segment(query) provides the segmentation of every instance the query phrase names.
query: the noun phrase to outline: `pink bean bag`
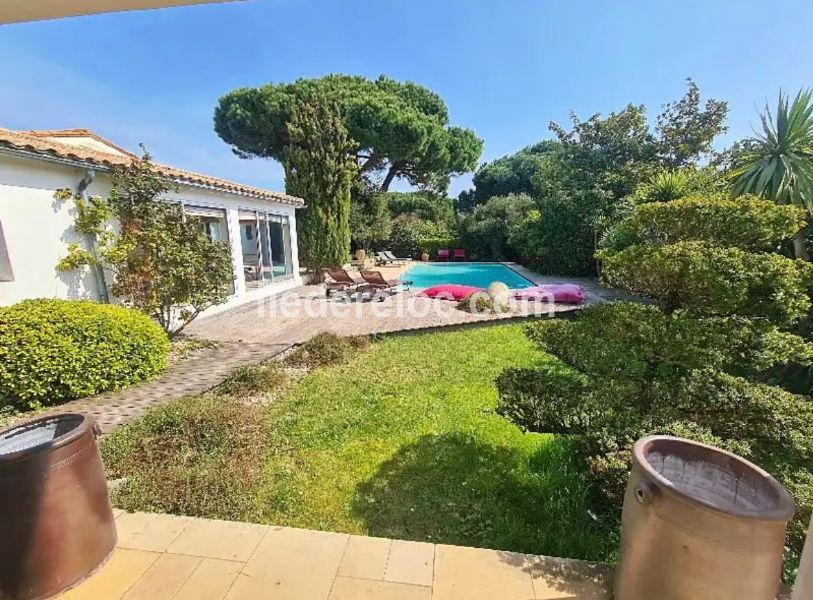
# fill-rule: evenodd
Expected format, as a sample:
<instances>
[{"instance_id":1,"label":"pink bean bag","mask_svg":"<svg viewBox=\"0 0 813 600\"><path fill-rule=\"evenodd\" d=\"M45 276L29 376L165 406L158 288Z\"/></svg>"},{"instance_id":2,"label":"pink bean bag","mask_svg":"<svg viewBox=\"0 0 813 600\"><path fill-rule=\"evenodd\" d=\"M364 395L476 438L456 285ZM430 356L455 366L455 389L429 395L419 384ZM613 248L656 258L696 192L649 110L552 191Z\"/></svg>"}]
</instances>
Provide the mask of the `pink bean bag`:
<instances>
[{"instance_id":1,"label":"pink bean bag","mask_svg":"<svg viewBox=\"0 0 813 600\"><path fill-rule=\"evenodd\" d=\"M442 284L425 289L421 294L428 297L459 301L473 293L486 291L482 288L455 284Z\"/></svg>"},{"instance_id":2,"label":"pink bean bag","mask_svg":"<svg viewBox=\"0 0 813 600\"><path fill-rule=\"evenodd\" d=\"M552 284L550 285L543 285L516 290L513 297L519 300L540 301L551 301L561 303L565 303L578 304L583 302L585 298L585 291L581 286L574 284Z\"/></svg>"}]
</instances>

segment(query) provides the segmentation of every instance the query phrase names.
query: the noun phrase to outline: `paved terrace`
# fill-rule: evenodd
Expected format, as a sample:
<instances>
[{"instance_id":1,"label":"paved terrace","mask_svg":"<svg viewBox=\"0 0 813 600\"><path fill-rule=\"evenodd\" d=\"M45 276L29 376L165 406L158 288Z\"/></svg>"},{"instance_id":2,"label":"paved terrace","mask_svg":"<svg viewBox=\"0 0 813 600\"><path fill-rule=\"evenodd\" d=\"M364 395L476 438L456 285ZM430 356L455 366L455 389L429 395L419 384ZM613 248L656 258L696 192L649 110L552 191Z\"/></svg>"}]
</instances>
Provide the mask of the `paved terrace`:
<instances>
[{"instance_id":1,"label":"paved terrace","mask_svg":"<svg viewBox=\"0 0 813 600\"><path fill-rule=\"evenodd\" d=\"M602 600L610 598L611 569L603 565L499 551L268 526L142 513L116 513L119 539L116 551L104 567L82 584L59 597L63 600L486 600Z\"/></svg>"},{"instance_id":2,"label":"paved terrace","mask_svg":"<svg viewBox=\"0 0 813 600\"><path fill-rule=\"evenodd\" d=\"M342 296L327 299L322 285L308 285L273 297L269 300L250 303L214 316L193 322L187 329L188 334L204 338L222 341L267 344L290 344L301 343L322 332L330 332L339 335L356 335L418 330L527 317L535 310L534 302L523 306L517 312L479 315L457 310L454 302L423 297L415 292L400 292L382 301L351 301ZM611 291L599 287L593 278L569 278L541 276L513 263L505 263L536 284L563 283L578 283L587 290L587 304L614 297ZM379 268L387 279L397 279L410 265ZM580 306L557 304L552 307L555 313L565 313L579 310ZM286 313L282 309L285 305L297 308ZM351 271L358 280L358 274Z\"/></svg>"}]
</instances>

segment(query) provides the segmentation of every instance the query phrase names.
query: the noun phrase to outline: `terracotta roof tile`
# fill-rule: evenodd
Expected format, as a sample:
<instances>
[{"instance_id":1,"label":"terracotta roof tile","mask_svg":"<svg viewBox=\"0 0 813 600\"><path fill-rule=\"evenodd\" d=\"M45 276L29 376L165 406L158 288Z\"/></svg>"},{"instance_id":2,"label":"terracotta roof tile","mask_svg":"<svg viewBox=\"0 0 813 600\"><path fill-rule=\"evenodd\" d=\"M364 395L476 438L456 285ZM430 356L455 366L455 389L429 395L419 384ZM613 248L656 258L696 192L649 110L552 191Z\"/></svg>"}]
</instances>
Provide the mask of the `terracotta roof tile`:
<instances>
[{"instance_id":1,"label":"terracotta roof tile","mask_svg":"<svg viewBox=\"0 0 813 600\"><path fill-rule=\"evenodd\" d=\"M137 156L86 129L15 131L0 127L0 148L25 151L36 154L75 161L99 168L109 168L119 165L127 164L133 160L138 160ZM303 206L304 202L301 198L246 185L165 165L153 163L158 170L178 183L202 186L225 192L299 206ZM61 137L87 137L106 145L121 153L106 152L91 147L58 142L53 139Z\"/></svg>"}]
</instances>

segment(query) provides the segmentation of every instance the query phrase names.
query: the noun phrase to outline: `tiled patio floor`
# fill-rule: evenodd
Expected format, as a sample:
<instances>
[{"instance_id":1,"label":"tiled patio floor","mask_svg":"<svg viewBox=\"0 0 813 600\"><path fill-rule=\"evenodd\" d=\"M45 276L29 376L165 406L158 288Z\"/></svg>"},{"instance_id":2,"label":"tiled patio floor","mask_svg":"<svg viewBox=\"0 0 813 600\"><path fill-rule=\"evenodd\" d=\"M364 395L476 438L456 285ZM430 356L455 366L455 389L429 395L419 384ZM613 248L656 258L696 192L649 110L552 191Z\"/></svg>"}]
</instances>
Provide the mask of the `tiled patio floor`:
<instances>
[{"instance_id":1,"label":"tiled patio floor","mask_svg":"<svg viewBox=\"0 0 813 600\"><path fill-rule=\"evenodd\" d=\"M109 562L83 584L59 597L63 600L412 600L554 600L559 599L592 600L610 599L611 570L608 566L506 552L306 530L141 513L117 513L118 547Z\"/></svg>"}]
</instances>

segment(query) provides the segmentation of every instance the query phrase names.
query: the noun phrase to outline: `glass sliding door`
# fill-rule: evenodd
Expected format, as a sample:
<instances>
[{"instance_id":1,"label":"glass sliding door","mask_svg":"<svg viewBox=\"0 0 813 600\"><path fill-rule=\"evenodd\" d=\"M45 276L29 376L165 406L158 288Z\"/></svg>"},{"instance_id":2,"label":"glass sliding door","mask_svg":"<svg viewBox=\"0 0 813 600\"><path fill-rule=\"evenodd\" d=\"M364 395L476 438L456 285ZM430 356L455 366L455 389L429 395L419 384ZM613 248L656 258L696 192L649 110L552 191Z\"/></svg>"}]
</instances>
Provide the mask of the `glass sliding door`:
<instances>
[{"instance_id":1,"label":"glass sliding door","mask_svg":"<svg viewBox=\"0 0 813 600\"><path fill-rule=\"evenodd\" d=\"M240 226L246 288L252 289L271 284L275 281L292 276L290 238L290 227L288 217L271 214L263 211L240 211Z\"/></svg>"},{"instance_id":2,"label":"glass sliding door","mask_svg":"<svg viewBox=\"0 0 813 600\"><path fill-rule=\"evenodd\" d=\"M292 273L291 267L290 250L290 232L287 226L288 218L279 216L272 216L269 224L273 270L275 278L284 278Z\"/></svg>"},{"instance_id":3,"label":"glass sliding door","mask_svg":"<svg viewBox=\"0 0 813 600\"><path fill-rule=\"evenodd\" d=\"M239 221L241 241L241 250L243 258L243 275L246 289L254 289L263 286L261 263L260 232L260 227L257 215L255 211L241 211L239 213Z\"/></svg>"},{"instance_id":4,"label":"glass sliding door","mask_svg":"<svg viewBox=\"0 0 813 600\"><path fill-rule=\"evenodd\" d=\"M262 278L265 284L273 283L274 277L273 250L272 246L269 216L266 214L259 214L260 232L261 259L262 269Z\"/></svg>"}]
</instances>

